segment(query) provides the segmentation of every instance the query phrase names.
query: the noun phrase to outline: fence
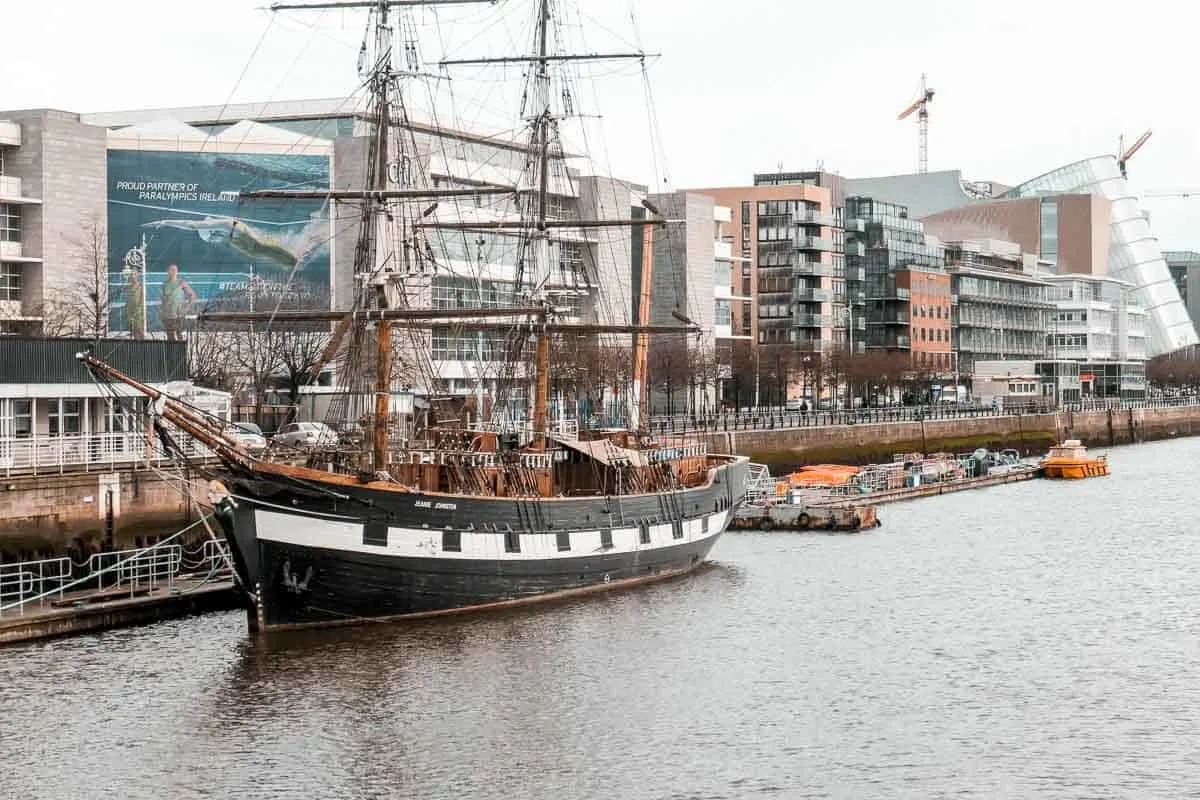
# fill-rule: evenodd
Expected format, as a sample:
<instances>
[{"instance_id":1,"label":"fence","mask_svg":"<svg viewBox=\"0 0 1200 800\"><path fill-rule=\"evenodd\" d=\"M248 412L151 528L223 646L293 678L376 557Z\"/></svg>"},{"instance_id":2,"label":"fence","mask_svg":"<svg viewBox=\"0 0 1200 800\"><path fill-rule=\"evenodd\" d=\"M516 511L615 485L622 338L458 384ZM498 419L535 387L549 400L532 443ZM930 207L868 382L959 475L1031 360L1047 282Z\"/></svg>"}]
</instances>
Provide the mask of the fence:
<instances>
[{"instance_id":1,"label":"fence","mask_svg":"<svg viewBox=\"0 0 1200 800\"><path fill-rule=\"evenodd\" d=\"M56 474L84 471L110 471L116 467L147 463L160 464L170 460L157 437L149 440L142 434L128 433L108 433L61 436L0 437L0 472L3 476ZM188 436L179 434L172 438L188 459L207 459L213 457L213 453Z\"/></svg>"},{"instance_id":2,"label":"fence","mask_svg":"<svg viewBox=\"0 0 1200 800\"><path fill-rule=\"evenodd\" d=\"M84 594L106 590L128 589L131 594L140 589L164 588L171 592L180 576L193 572L205 579L227 577L230 573L228 544L221 540L205 540L198 549L186 550L180 545L165 545L137 550L114 551L94 554L80 564L67 557L0 564L0 617L7 613L24 614L27 608L39 608L64 601L68 585Z\"/></svg>"},{"instance_id":3,"label":"fence","mask_svg":"<svg viewBox=\"0 0 1200 800\"><path fill-rule=\"evenodd\" d=\"M913 422L1067 412L1143 409L1200 406L1200 396L1164 400L1130 401L1097 400L1057 405L1044 403L1009 404L1002 408L987 406L958 406L948 405L870 408L840 411L790 411L779 407L743 409L706 415L677 415L669 417L653 417L646 422L649 432L657 434L672 434L810 427L897 422Z\"/></svg>"}]
</instances>

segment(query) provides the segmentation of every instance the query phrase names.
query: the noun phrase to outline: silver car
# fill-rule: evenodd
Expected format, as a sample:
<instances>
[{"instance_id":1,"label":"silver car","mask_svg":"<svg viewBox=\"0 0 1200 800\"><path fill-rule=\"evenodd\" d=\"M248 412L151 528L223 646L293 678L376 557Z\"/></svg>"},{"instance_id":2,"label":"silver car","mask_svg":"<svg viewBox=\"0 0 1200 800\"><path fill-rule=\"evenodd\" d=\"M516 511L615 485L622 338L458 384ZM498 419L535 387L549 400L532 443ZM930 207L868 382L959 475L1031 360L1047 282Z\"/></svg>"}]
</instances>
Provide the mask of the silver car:
<instances>
[{"instance_id":1,"label":"silver car","mask_svg":"<svg viewBox=\"0 0 1200 800\"><path fill-rule=\"evenodd\" d=\"M256 424L248 422L234 423L226 434L241 446L249 450L259 450L267 447L267 442L261 430Z\"/></svg>"},{"instance_id":2,"label":"silver car","mask_svg":"<svg viewBox=\"0 0 1200 800\"><path fill-rule=\"evenodd\" d=\"M320 446L327 447L335 446L338 442L339 438L336 432L326 424L319 422L295 422L283 426L272 438L272 444L308 448Z\"/></svg>"}]
</instances>

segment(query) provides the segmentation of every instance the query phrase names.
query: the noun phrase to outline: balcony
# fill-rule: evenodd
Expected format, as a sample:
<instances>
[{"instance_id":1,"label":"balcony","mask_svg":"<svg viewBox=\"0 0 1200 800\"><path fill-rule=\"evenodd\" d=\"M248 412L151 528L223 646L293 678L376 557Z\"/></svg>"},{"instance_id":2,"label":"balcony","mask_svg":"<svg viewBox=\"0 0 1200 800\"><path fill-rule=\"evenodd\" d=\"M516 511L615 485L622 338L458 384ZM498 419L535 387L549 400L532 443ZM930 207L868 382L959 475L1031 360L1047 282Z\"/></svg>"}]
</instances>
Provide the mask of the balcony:
<instances>
[{"instance_id":1,"label":"balcony","mask_svg":"<svg viewBox=\"0 0 1200 800\"><path fill-rule=\"evenodd\" d=\"M7 146L18 147L22 145L21 129L18 123L5 120L0 120L0 146Z\"/></svg>"},{"instance_id":2,"label":"balcony","mask_svg":"<svg viewBox=\"0 0 1200 800\"><path fill-rule=\"evenodd\" d=\"M807 302L828 302L832 301L833 293L831 289L826 289L803 287L793 289L793 299L798 301Z\"/></svg>"},{"instance_id":3,"label":"balcony","mask_svg":"<svg viewBox=\"0 0 1200 800\"><path fill-rule=\"evenodd\" d=\"M910 314L906 312L894 312L882 315L878 318L869 320L869 324L874 325L910 325Z\"/></svg>"},{"instance_id":4,"label":"balcony","mask_svg":"<svg viewBox=\"0 0 1200 800\"><path fill-rule=\"evenodd\" d=\"M797 313L793 315L793 323L795 327L810 328L821 328L832 327L835 323L835 317L828 315L805 313Z\"/></svg>"},{"instance_id":5,"label":"balcony","mask_svg":"<svg viewBox=\"0 0 1200 800\"><path fill-rule=\"evenodd\" d=\"M844 245L844 253L847 255L860 257L865 255L865 246L862 242L856 241L847 241Z\"/></svg>"},{"instance_id":6,"label":"balcony","mask_svg":"<svg viewBox=\"0 0 1200 800\"><path fill-rule=\"evenodd\" d=\"M843 224L844 230L848 233L865 233L865 220L859 219L846 219Z\"/></svg>"},{"instance_id":7,"label":"balcony","mask_svg":"<svg viewBox=\"0 0 1200 800\"><path fill-rule=\"evenodd\" d=\"M799 236L794 240L793 249L798 250L811 250L831 252L836 252L836 246L833 239L828 237Z\"/></svg>"},{"instance_id":8,"label":"balcony","mask_svg":"<svg viewBox=\"0 0 1200 800\"><path fill-rule=\"evenodd\" d=\"M840 227L837 218L833 213L813 211L798 213L793 215L793 220L796 224L803 225L816 225L826 227Z\"/></svg>"},{"instance_id":9,"label":"balcony","mask_svg":"<svg viewBox=\"0 0 1200 800\"><path fill-rule=\"evenodd\" d=\"M830 264L825 264L817 262L798 262L792 266L792 273L794 276L815 277L837 277L837 270ZM760 265L760 272L762 268Z\"/></svg>"},{"instance_id":10,"label":"balcony","mask_svg":"<svg viewBox=\"0 0 1200 800\"><path fill-rule=\"evenodd\" d=\"M714 259L719 260L728 261L732 260L732 243L721 241L714 241Z\"/></svg>"}]
</instances>

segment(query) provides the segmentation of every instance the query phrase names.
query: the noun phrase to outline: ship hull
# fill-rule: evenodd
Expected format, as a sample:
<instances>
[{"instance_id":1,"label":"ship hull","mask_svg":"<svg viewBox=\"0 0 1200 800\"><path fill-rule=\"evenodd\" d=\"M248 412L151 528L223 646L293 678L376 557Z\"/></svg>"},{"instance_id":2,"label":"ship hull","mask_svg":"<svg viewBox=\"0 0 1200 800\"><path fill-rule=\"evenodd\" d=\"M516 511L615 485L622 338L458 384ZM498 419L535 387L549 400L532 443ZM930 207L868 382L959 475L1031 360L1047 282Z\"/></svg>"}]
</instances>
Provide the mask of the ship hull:
<instances>
[{"instance_id":1,"label":"ship hull","mask_svg":"<svg viewBox=\"0 0 1200 800\"><path fill-rule=\"evenodd\" d=\"M664 494L600 498L466 498L416 493L376 492L350 503L281 492L254 496L245 486L237 493L238 508L222 517L240 578L250 593L249 625L258 632L414 618L528 604L639 584L685 574L704 562L744 495L744 460L714 470L713 480L704 486Z\"/></svg>"}]
</instances>

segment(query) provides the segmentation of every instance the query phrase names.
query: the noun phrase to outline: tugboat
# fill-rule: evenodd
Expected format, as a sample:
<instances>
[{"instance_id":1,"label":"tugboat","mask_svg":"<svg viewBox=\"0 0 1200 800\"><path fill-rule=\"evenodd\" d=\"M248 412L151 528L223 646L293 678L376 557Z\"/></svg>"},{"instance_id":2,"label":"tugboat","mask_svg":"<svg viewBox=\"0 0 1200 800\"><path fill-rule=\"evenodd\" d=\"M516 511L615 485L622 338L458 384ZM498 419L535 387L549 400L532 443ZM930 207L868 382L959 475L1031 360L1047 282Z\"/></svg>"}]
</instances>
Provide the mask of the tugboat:
<instances>
[{"instance_id":1,"label":"tugboat","mask_svg":"<svg viewBox=\"0 0 1200 800\"><path fill-rule=\"evenodd\" d=\"M1106 457L1102 455L1094 456L1088 454L1087 449L1079 439L1069 439L1051 448L1048 454L1040 463L1046 477L1057 479L1079 479L1091 477L1108 476L1109 469Z\"/></svg>"}]
</instances>

